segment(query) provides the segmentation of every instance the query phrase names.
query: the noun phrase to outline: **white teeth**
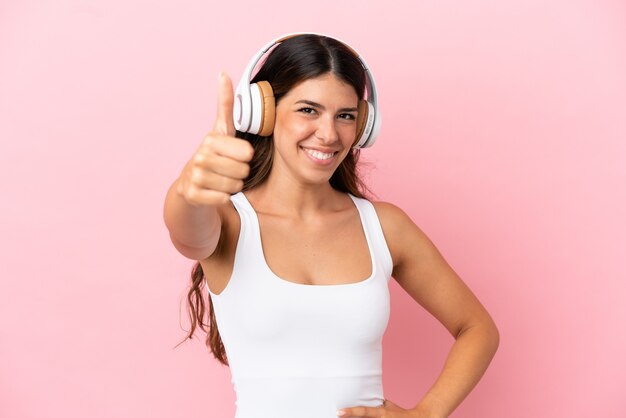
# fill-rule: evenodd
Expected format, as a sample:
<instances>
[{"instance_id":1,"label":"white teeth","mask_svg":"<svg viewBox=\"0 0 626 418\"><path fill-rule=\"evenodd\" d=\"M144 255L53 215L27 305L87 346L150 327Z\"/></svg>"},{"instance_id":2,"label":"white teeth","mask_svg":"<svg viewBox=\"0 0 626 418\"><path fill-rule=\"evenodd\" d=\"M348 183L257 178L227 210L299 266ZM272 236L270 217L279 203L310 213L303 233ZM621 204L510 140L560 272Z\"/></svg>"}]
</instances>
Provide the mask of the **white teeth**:
<instances>
[{"instance_id":1,"label":"white teeth","mask_svg":"<svg viewBox=\"0 0 626 418\"><path fill-rule=\"evenodd\" d=\"M319 151L309 149L305 149L306 152L310 155L317 159L324 160L328 159L333 157L335 153L323 153Z\"/></svg>"}]
</instances>

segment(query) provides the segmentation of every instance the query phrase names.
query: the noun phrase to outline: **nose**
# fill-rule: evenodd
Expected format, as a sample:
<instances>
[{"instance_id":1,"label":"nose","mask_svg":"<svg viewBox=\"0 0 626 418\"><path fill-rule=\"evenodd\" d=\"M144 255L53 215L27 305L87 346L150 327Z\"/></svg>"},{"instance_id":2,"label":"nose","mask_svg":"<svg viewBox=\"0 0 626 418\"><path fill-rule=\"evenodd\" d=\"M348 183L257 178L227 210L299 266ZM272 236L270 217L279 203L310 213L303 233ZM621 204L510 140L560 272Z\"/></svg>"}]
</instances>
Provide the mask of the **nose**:
<instances>
[{"instance_id":1,"label":"nose","mask_svg":"<svg viewBox=\"0 0 626 418\"><path fill-rule=\"evenodd\" d=\"M325 144L331 144L339 140L339 136L335 124L336 122L334 117L328 115L328 117L319 118L319 123L315 135L317 138Z\"/></svg>"}]
</instances>

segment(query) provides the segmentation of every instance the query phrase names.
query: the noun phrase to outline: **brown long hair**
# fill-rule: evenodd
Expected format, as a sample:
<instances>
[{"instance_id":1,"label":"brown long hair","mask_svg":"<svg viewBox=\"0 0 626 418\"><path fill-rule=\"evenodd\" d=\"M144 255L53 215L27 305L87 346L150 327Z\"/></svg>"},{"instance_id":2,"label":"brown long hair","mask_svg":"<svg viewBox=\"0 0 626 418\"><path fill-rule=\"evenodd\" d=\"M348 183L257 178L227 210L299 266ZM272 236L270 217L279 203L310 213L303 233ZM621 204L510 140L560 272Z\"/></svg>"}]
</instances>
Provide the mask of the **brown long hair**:
<instances>
[{"instance_id":1,"label":"brown long hair","mask_svg":"<svg viewBox=\"0 0 626 418\"><path fill-rule=\"evenodd\" d=\"M343 44L335 39L319 35L308 34L298 36L285 40L273 49L251 82L266 80L272 87L276 103L291 89L301 81L331 73L354 87L359 99L363 99L365 88L365 74L359 59ZM205 305L203 291L206 282L202 266L197 262L192 269L190 289L187 296L187 310L191 323L191 330L182 342L193 337L194 331L198 326L207 334L206 343L216 359L224 365L228 365L225 349L219 333L210 294L208 298L209 305L208 324L204 322L205 314ZM250 174L244 181L243 191L253 188L266 180L271 170L274 146L272 138L236 131L236 137L246 139L253 145L254 155L250 163ZM360 150L353 148L347 155L330 178L330 185L336 190L352 194L365 199L371 193L360 177L358 164Z\"/></svg>"}]
</instances>

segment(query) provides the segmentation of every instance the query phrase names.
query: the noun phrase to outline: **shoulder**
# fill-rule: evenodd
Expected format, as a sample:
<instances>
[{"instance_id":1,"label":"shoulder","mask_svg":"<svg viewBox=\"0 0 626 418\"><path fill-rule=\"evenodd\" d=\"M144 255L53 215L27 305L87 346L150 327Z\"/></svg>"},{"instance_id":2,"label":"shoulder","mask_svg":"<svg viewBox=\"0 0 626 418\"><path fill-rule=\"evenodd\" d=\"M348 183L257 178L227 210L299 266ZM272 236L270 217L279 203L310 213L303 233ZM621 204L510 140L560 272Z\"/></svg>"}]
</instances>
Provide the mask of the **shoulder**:
<instances>
[{"instance_id":1,"label":"shoulder","mask_svg":"<svg viewBox=\"0 0 626 418\"><path fill-rule=\"evenodd\" d=\"M411 225L415 225L411 218L406 213L404 210L392 203L383 201L370 201L375 209L384 232L389 234L401 232L405 228Z\"/></svg>"},{"instance_id":2,"label":"shoulder","mask_svg":"<svg viewBox=\"0 0 626 418\"><path fill-rule=\"evenodd\" d=\"M395 266L402 264L408 258L413 257L422 250L423 251L432 246L432 242L421 229L404 210L392 203L381 201L370 201L375 209Z\"/></svg>"}]
</instances>

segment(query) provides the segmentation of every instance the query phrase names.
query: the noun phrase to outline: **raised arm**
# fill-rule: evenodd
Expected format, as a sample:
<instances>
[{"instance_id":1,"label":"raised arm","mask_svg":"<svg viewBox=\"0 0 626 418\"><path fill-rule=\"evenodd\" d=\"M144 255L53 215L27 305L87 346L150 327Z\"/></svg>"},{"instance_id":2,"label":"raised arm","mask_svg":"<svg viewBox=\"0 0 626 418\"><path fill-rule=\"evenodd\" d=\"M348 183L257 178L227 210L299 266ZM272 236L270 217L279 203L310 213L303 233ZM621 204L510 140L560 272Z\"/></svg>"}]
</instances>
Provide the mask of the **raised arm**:
<instances>
[{"instance_id":1,"label":"raised arm","mask_svg":"<svg viewBox=\"0 0 626 418\"><path fill-rule=\"evenodd\" d=\"M249 174L249 162L253 155L253 148L249 142L235 137L235 130L233 120L233 89L232 82L226 74L220 73L217 117L212 131L205 137L200 146L184 167L179 177L173 182L166 195L163 212L164 220L173 244L181 254L190 259L199 260L205 259L213 253L219 241L222 221L220 214L220 206L229 204L230 195L242 190L244 180Z\"/></svg>"}]
</instances>

